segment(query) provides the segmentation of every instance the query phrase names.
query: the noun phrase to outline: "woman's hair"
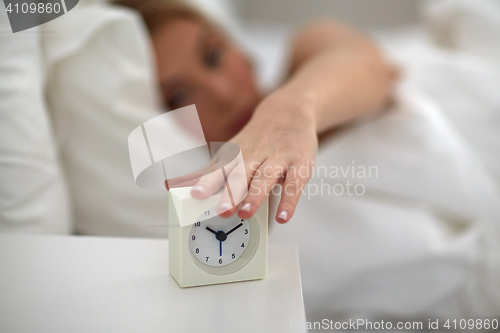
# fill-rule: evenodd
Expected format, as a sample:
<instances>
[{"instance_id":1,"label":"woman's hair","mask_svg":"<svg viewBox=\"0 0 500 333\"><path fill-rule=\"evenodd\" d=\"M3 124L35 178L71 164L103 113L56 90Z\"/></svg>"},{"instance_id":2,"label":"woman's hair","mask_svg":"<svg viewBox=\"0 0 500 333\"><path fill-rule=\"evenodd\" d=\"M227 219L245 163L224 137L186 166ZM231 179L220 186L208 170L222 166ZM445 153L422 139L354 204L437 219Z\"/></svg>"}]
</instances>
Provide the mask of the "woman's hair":
<instances>
[{"instance_id":1,"label":"woman's hair","mask_svg":"<svg viewBox=\"0 0 500 333\"><path fill-rule=\"evenodd\" d=\"M150 33L152 33L158 28L166 23L170 20L180 18L184 18L198 20L205 22L208 22L207 18L200 14L198 10L184 1L178 0L114 0L113 3L119 5L131 8L139 12L143 18Z\"/></svg>"}]
</instances>

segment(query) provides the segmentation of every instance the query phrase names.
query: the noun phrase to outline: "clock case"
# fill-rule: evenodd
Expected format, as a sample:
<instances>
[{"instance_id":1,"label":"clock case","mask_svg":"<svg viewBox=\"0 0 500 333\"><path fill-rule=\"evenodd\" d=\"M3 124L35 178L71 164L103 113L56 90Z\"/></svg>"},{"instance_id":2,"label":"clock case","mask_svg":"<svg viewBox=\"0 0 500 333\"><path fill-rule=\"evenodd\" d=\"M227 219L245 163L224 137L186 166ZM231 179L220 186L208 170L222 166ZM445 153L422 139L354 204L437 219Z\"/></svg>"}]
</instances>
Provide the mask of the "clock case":
<instances>
[{"instance_id":1,"label":"clock case","mask_svg":"<svg viewBox=\"0 0 500 333\"><path fill-rule=\"evenodd\" d=\"M184 196L182 200L182 206L195 208L201 214L205 211L215 211L214 200L197 200L191 197L185 198L186 189L173 189L169 190L169 272L181 288L260 279L266 278L267 273L268 251L268 199L267 197L249 221L251 226L251 236L249 245L241 257L229 265L218 268L209 266L205 267L194 257L189 248L190 232L193 224L182 227L175 208L173 196Z\"/></svg>"}]
</instances>

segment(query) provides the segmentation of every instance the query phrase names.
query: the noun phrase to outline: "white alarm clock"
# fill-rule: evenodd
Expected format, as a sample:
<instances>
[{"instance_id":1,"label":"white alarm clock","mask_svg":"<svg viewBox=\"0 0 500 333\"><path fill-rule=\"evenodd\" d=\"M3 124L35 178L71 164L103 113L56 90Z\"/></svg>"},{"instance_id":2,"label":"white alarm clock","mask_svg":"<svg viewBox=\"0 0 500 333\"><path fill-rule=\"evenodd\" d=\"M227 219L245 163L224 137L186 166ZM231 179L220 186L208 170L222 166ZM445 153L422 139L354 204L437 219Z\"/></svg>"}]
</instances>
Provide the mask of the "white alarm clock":
<instances>
[{"instance_id":1,"label":"white alarm clock","mask_svg":"<svg viewBox=\"0 0 500 333\"><path fill-rule=\"evenodd\" d=\"M267 270L268 228L268 199L264 201L252 218L248 219L241 219L235 214L229 218L223 218L217 215L216 206L222 195L215 195L206 200L197 200L190 195L191 187L169 189L169 272L181 287L188 287L224 283L266 278Z\"/></svg>"}]
</instances>

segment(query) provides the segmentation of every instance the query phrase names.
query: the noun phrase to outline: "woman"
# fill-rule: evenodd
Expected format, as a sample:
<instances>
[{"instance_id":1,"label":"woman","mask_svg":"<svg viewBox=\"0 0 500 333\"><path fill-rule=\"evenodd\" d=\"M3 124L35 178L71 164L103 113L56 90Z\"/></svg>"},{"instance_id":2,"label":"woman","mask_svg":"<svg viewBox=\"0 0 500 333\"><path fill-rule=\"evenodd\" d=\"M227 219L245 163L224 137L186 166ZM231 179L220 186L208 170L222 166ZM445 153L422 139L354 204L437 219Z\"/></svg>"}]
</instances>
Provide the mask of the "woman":
<instances>
[{"instance_id":1,"label":"woman","mask_svg":"<svg viewBox=\"0 0 500 333\"><path fill-rule=\"evenodd\" d=\"M151 34L156 59L158 78L163 95L165 105L172 109L192 104L196 104L207 141L228 141L238 144L243 153L249 188L249 194L239 206L238 214L242 219L251 217L275 184L282 183L287 190L282 192L275 220L281 223L287 223L293 215L303 187L310 178L318 146L318 136L355 119L377 112L389 102L396 71L382 56L376 45L366 37L343 25L330 22L313 23L299 31L294 38L291 48L290 64L285 81L273 91L265 95L257 89L250 61L244 53L215 25L184 4L176 1L160 0L137 1L133 0L120 0L115 3L134 8L141 13ZM193 190L193 196L202 200L213 193L212 184L202 181ZM238 207L225 211L221 216L230 217ZM285 172L291 168L298 170L307 168L308 172Z\"/></svg>"}]
</instances>

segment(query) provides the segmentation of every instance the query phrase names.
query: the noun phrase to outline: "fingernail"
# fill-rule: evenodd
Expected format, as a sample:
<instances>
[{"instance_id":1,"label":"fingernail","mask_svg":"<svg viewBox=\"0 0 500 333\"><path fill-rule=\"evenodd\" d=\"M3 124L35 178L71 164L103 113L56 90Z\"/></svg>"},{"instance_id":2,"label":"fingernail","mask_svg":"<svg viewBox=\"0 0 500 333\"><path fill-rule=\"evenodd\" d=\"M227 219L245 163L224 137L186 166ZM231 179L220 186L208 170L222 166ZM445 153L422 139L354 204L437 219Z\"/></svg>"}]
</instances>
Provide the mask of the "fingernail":
<instances>
[{"instance_id":1,"label":"fingernail","mask_svg":"<svg viewBox=\"0 0 500 333\"><path fill-rule=\"evenodd\" d=\"M251 210L251 206L250 203L246 203L241 207L240 211L249 211Z\"/></svg>"},{"instance_id":2,"label":"fingernail","mask_svg":"<svg viewBox=\"0 0 500 333\"><path fill-rule=\"evenodd\" d=\"M203 193L205 189L203 185L198 185L194 187L193 186L192 191L194 191L198 192Z\"/></svg>"},{"instance_id":3,"label":"fingernail","mask_svg":"<svg viewBox=\"0 0 500 333\"><path fill-rule=\"evenodd\" d=\"M226 202L223 203L218 206L218 210L221 214L222 213L231 209L232 207L232 205L230 203Z\"/></svg>"},{"instance_id":4,"label":"fingernail","mask_svg":"<svg viewBox=\"0 0 500 333\"><path fill-rule=\"evenodd\" d=\"M278 218L279 218L285 221L287 220L287 215L288 215L287 211L283 210L279 213Z\"/></svg>"}]
</instances>

